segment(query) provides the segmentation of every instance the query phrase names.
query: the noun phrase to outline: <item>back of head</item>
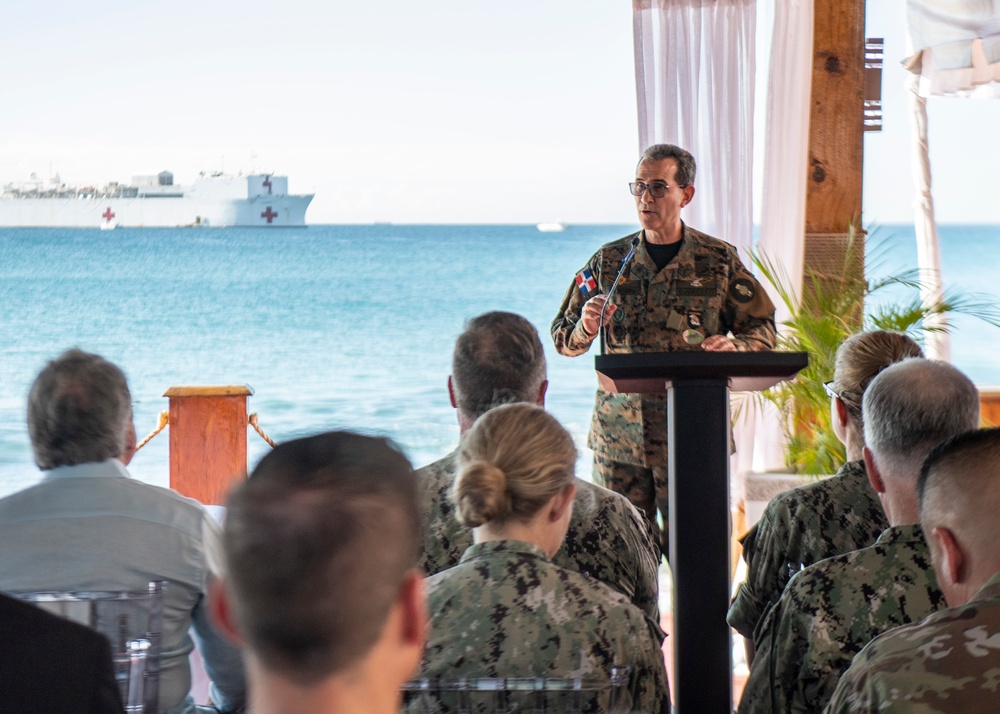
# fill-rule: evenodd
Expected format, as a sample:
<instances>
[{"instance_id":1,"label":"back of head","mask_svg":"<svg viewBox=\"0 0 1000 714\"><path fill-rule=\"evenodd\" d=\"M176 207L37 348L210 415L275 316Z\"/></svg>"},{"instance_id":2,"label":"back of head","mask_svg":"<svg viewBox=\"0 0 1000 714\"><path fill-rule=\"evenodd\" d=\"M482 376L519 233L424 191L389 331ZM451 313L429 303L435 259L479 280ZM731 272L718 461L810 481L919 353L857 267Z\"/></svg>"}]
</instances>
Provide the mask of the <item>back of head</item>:
<instances>
[{"instance_id":1,"label":"back of head","mask_svg":"<svg viewBox=\"0 0 1000 714\"><path fill-rule=\"evenodd\" d=\"M407 573L415 567L421 535L415 479L408 459L386 440L345 432L332 432L282 443L262 459L249 478L231 493L224 532L228 587L236 625L263 666L302 685L312 684L360 661L375 644Z\"/></svg>"},{"instance_id":2,"label":"back of head","mask_svg":"<svg viewBox=\"0 0 1000 714\"><path fill-rule=\"evenodd\" d=\"M929 536L936 527L944 527L958 534L963 544L970 548L971 556L987 566L985 570L987 576L1000 570L1000 519L997 515L1000 510L1000 428L967 431L936 447L928 456L921 470L918 485L918 495L924 532Z\"/></svg>"},{"instance_id":3,"label":"back of head","mask_svg":"<svg viewBox=\"0 0 1000 714\"><path fill-rule=\"evenodd\" d=\"M944 362L913 358L888 367L872 380L863 398L863 412L865 416L865 443L871 451L880 471L894 476L912 478L915 485L923 460L933 448L952 436L977 428L979 423L979 396L976 387L961 371Z\"/></svg>"},{"instance_id":4,"label":"back of head","mask_svg":"<svg viewBox=\"0 0 1000 714\"><path fill-rule=\"evenodd\" d=\"M696 173L696 163L692 154L681 147L671 144L656 144L648 147L641 155L639 163L646 160L656 162L671 159L677 162L677 170L674 176L675 182L680 185L694 185Z\"/></svg>"},{"instance_id":5,"label":"back of head","mask_svg":"<svg viewBox=\"0 0 1000 714\"><path fill-rule=\"evenodd\" d=\"M101 356L73 348L48 363L35 380L29 393L27 415L28 427L36 464L43 470L106 460L121 455L125 447L127 428L131 415L131 398L126 378L121 369Z\"/></svg>"},{"instance_id":6,"label":"back of head","mask_svg":"<svg viewBox=\"0 0 1000 714\"><path fill-rule=\"evenodd\" d=\"M853 423L859 431L863 431L862 402L864 394L871 381L884 369L890 365L908 358L924 356L920 346L904 333L880 330L857 333L845 340L837 350L834 375L834 390L844 404Z\"/></svg>"},{"instance_id":7,"label":"back of head","mask_svg":"<svg viewBox=\"0 0 1000 714\"><path fill-rule=\"evenodd\" d=\"M458 408L471 419L476 419L491 408L500 404L536 401L546 376L546 367L544 351L536 329L527 319L512 313L495 311L483 314L470 320L456 342L453 355L452 380Z\"/></svg>"},{"instance_id":8,"label":"back of head","mask_svg":"<svg viewBox=\"0 0 1000 714\"><path fill-rule=\"evenodd\" d=\"M574 481L577 453L572 437L555 418L536 405L520 403L496 407L480 417L463 438L459 453L460 470L455 482L453 494L459 520L465 526L474 528L486 523L501 526L509 519L529 521L552 497Z\"/></svg>"}]
</instances>

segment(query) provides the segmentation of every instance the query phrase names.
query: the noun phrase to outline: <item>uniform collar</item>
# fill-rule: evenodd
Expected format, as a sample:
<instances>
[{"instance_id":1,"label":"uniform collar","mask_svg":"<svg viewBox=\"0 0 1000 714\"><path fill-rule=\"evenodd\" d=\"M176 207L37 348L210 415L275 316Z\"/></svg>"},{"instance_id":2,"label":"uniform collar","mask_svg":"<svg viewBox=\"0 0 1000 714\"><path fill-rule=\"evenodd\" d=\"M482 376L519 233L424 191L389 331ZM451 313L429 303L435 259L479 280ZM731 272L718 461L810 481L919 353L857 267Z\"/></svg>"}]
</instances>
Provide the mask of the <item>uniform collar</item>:
<instances>
[{"instance_id":1,"label":"uniform collar","mask_svg":"<svg viewBox=\"0 0 1000 714\"><path fill-rule=\"evenodd\" d=\"M970 602L974 602L986 600L993 600L1000 599L1000 571L988 579L970 600Z\"/></svg>"},{"instance_id":2,"label":"uniform collar","mask_svg":"<svg viewBox=\"0 0 1000 714\"><path fill-rule=\"evenodd\" d=\"M460 559L460 563L473 560L495 556L504 556L525 555L540 558L546 561L550 560L543 550L538 545L516 540L499 540L474 544L468 548Z\"/></svg>"},{"instance_id":3,"label":"uniform collar","mask_svg":"<svg viewBox=\"0 0 1000 714\"><path fill-rule=\"evenodd\" d=\"M68 466L60 466L43 472L43 481L67 478L92 477L119 477L130 478L130 475L123 464L116 457L99 462L92 462Z\"/></svg>"},{"instance_id":4,"label":"uniform collar","mask_svg":"<svg viewBox=\"0 0 1000 714\"><path fill-rule=\"evenodd\" d=\"M907 525L891 526L882 533L876 541L876 545L882 545L897 544L913 542L924 542L922 527L918 524Z\"/></svg>"}]
</instances>

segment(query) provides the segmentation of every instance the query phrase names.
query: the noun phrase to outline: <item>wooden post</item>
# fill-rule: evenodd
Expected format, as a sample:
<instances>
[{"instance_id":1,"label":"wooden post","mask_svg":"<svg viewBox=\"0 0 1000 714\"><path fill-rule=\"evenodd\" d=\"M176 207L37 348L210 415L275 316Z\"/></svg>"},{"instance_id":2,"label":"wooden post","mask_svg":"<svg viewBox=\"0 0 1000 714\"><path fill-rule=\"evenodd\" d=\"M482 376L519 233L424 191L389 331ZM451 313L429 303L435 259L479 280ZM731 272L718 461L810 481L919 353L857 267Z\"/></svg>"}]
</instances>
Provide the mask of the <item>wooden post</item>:
<instances>
[{"instance_id":1,"label":"wooden post","mask_svg":"<svg viewBox=\"0 0 1000 714\"><path fill-rule=\"evenodd\" d=\"M246 386L170 387L163 396L169 397L169 445L170 487L180 493L208 505L222 505L232 484L247 472L247 398L253 394L253 388Z\"/></svg>"},{"instance_id":2,"label":"wooden post","mask_svg":"<svg viewBox=\"0 0 1000 714\"><path fill-rule=\"evenodd\" d=\"M841 0L833 3L816 3L814 18L814 61L812 79L804 260L807 282L810 270L822 278L826 271L843 276L846 267L851 279L864 277L864 234L861 229L863 166L865 70L865 0ZM849 241L852 224L857 230Z\"/></svg>"}]
</instances>

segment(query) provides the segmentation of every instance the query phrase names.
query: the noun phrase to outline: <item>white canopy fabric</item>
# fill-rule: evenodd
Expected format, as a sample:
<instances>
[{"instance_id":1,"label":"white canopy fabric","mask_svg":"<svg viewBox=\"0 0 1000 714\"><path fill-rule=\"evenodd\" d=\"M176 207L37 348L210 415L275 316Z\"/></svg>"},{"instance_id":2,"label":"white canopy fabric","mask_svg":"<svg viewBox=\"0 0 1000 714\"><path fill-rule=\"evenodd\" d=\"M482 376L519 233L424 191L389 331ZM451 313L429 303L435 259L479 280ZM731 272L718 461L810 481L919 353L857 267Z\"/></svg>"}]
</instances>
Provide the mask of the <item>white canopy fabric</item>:
<instances>
[{"instance_id":1,"label":"white canopy fabric","mask_svg":"<svg viewBox=\"0 0 1000 714\"><path fill-rule=\"evenodd\" d=\"M907 0L908 39L912 54L903 64L914 74L909 87L911 94L912 161L915 186L915 224L922 293L925 302L940 300L943 294L940 253L931 186L926 99L932 96L1000 98L1000 0ZM925 346L927 357L950 360L950 341L947 334L942 331L929 333ZM933 324L943 328L947 323L942 315Z\"/></svg>"},{"instance_id":2,"label":"white canopy fabric","mask_svg":"<svg viewBox=\"0 0 1000 714\"><path fill-rule=\"evenodd\" d=\"M1000 97L1000 0L907 0L907 21L912 53L904 65L920 77L916 92L921 96L963 96Z\"/></svg>"}]
</instances>

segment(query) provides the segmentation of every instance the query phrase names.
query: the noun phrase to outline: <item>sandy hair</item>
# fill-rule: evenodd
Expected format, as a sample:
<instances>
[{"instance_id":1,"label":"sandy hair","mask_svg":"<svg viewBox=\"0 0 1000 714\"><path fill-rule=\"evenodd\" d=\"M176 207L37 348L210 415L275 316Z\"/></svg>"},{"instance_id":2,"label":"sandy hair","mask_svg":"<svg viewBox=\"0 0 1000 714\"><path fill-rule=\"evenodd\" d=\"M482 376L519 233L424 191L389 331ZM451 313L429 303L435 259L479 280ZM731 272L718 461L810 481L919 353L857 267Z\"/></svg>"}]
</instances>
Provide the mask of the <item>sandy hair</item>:
<instances>
[{"instance_id":1,"label":"sandy hair","mask_svg":"<svg viewBox=\"0 0 1000 714\"><path fill-rule=\"evenodd\" d=\"M458 520L471 529L489 522L500 527L509 519L529 521L550 499L574 480L577 452L571 436L557 420L537 405L518 403L494 408L479 418L463 438L459 453L459 473L455 481L452 497L456 505Z\"/></svg>"},{"instance_id":2,"label":"sandy hair","mask_svg":"<svg viewBox=\"0 0 1000 714\"><path fill-rule=\"evenodd\" d=\"M862 435L864 426L862 407L864 393L871 382L881 371L890 365L908 358L924 356L920 346L908 336L902 333L883 330L874 330L855 334L844 341L838 349L836 356L833 388L845 405L853 427Z\"/></svg>"}]
</instances>

